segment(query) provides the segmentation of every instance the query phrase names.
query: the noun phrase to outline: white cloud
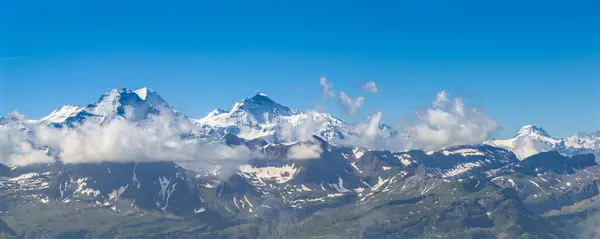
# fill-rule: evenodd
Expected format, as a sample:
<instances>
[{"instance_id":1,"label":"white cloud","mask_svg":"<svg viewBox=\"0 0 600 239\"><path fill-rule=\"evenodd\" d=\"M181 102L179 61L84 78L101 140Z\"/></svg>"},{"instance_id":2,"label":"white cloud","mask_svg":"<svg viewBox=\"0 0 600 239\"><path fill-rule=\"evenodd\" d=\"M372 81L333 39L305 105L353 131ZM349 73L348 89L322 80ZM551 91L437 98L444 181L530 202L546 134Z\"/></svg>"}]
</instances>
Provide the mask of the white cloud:
<instances>
[{"instance_id":1,"label":"white cloud","mask_svg":"<svg viewBox=\"0 0 600 239\"><path fill-rule=\"evenodd\" d=\"M513 141L508 141L509 143L503 140L495 141L488 141L487 143L498 147L502 147L511 150L517 157L517 158L521 160L533 155L543 152L551 151L553 149L552 145L539 141L537 141L530 137L520 137Z\"/></svg>"},{"instance_id":2,"label":"white cloud","mask_svg":"<svg viewBox=\"0 0 600 239\"><path fill-rule=\"evenodd\" d=\"M444 107L444 106L449 100L449 95L445 90L441 90L443 91L438 92L436 98L433 103L433 106L436 107Z\"/></svg>"},{"instance_id":3,"label":"white cloud","mask_svg":"<svg viewBox=\"0 0 600 239\"><path fill-rule=\"evenodd\" d=\"M381 122L383 114L382 112L377 112L366 120L365 122L359 123L353 126L352 133L347 135L342 139L337 142L333 142L340 145L353 146L359 146L373 149L397 151L403 151L412 148L413 145L420 145L414 140L409 139L408 134L410 134L402 129L401 125L396 126L386 125Z\"/></svg>"},{"instance_id":4,"label":"white cloud","mask_svg":"<svg viewBox=\"0 0 600 239\"><path fill-rule=\"evenodd\" d=\"M354 100L347 95L344 91L341 91L337 99L340 106L347 114L352 115L360 108L363 106L364 101L364 97L358 97Z\"/></svg>"},{"instance_id":5,"label":"white cloud","mask_svg":"<svg viewBox=\"0 0 600 239\"><path fill-rule=\"evenodd\" d=\"M406 127L408 132L414 134L423 145L426 150L430 150L453 145L466 144L473 144L480 143L489 138L491 134L497 130L498 126L497 122L490 118L481 111L475 108L466 108L462 99L456 98L451 100L447 91L442 91L437 94L436 100L432 103L432 108L425 110L420 116L417 123Z\"/></svg>"},{"instance_id":6,"label":"white cloud","mask_svg":"<svg viewBox=\"0 0 600 239\"><path fill-rule=\"evenodd\" d=\"M368 139L374 139L377 134L378 130L379 132L380 121L382 116L382 112L378 112L374 115L373 115L369 121L368 127L366 128L365 135Z\"/></svg>"},{"instance_id":7,"label":"white cloud","mask_svg":"<svg viewBox=\"0 0 600 239\"><path fill-rule=\"evenodd\" d=\"M102 124L92 121L88 121L74 128L65 127L61 129L43 125L36 126L26 135L17 132L4 130L0 136L0 147L2 147L2 159L8 159L6 163L13 165L21 165L30 163L45 162L52 159L44 154L41 150L35 148L27 142L33 142L37 145L50 147L53 151L55 156L65 163L116 162L142 162L165 161L186 162L186 165L192 165L198 169L214 167L216 165L233 165L245 163L249 158L261 156L244 146L229 146L219 142L209 142L193 137L189 137L192 125L186 120L175 117L171 114L162 114L157 116L150 116L147 120L136 122L118 118ZM10 146L11 151L3 150Z\"/></svg>"},{"instance_id":8,"label":"white cloud","mask_svg":"<svg viewBox=\"0 0 600 239\"><path fill-rule=\"evenodd\" d=\"M520 159L524 159L528 157L539 153L542 152L550 151L551 147L542 143L537 142L537 144L532 138L526 137L521 140L517 141L515 146L512 150L515 155Z\"/></svg>"},{"instance_id":9,"label":"white cloud","mask_svg":"<svg viewBox=\"0 0 600 239\"><path fill-rule=\"evenodd\" d=\"M364 123L360 123L354 126L355 135L348 135L342 142L342 144L347 145L368 147L373 148L378 148L377 142L381 136L385 134L380 128L380 123L382 115L381 111L377 113L370 117L368 121Z\"/></svg>"},{"instance_id":10,"label":"white cloud","mask_svg":"<svg viewBox=\"0 0 600 239\"><path fill-rule=\"evenodd\" d=\"M42 148L36 148L32 143L30 136L30 132L25 131L24 124L26 124L25 116L16 110L9 113L8 118L4 125L0 124L0 163L19 166L35 163L42 163L53 162L53 159L45 153Z\"/></svg>"},{"instance_id":11,"label":"white cloud","mask_svg":"<svg viewBox=\"0 0 600 239\"><path fill-rule=\"evenodd\" d=\"M305 143L297 143L288 149L287 156L288 159L299 160L306 159L319 158L323 150L319 144Z\"/></svg>"},{"instance_id":12,"label":"white cloud","mask_svg":"<svg viewBox=\"0 0 600 239\"><path fill-rule=\"evenodd\" d=\"M361 87L362 91L368 93L376 93L380 91L381 90L377 87L375 82L373 81L369 81Z\"/></svg>"},{"instance_id":13,"label":"white cloud","mask_svg":"<svg viewBox=\"0 0 600 239\"><path fill-rule=\"evenodd\" d=\"M326 103L329 97L330 98L334 98L335 96L334 92L330 90L333 88L333 84L329 83L325 77L321 77L319 80L319 83L322 87L322 97L321 101L317 107L317 109L322 110L326 109Z\"/></svg>"},{"instance_id":14,"label":"white cloud","mask_svg":"<svg viewBox=\"0 0 600 239\"><path fill-rule=\"evenodd\" d=\"M323 128L325 123L326 123L322 117L319 117L319 113L315 111L308 111L303 115L299 116L299 117L292 121L280 121L280 127L277 132L279 137L288 141L307 141L312 140L312 136L318 133L319 129Z\"/></svg>"},{"instance_id":15,"label":"white cloud","mask_svg":"<svg viewBox=\"0 0 600 239\"><path fill-rule=\"evenodd\" d=\"M328 97L334 97L334 93L330 90L333 88L333 84L329 83L325 77L321 77L319 81L319 82L322 87L322 93L323 99L326 99Z\"/></svg>"},{"instance_id":16,"label":"white cloud","mask_svg":"<svg viewBox=\"0 0 600 239\"><path fill-rule=\"evenodd\" d=\"M74 128L58 128L43 126L34 127L28 132L19 129L18 125L12 128L0 125L0 162L18 165L41 162L50 162L53 158L45 154L44 146L50 146L53 155L65 163L102 162L108 161L120 162L184 161L199 168L225 164L234 165L261 156L244 146L231 147L218 142L208 142L189 136L195 126L188 121L169 114L156 116L151 116L143 121L135 122L123 119L117 119L101 124L91 121ZM353 126L343 140L334 140L341 144L362 146L379 149L400 150L411 148L436 149L450 145L479 143L487 139L498 127L496 122L477 109L467 107L461 99L452 97L445 91L441 91L437 95L430 108L421 111L415 122L394 127L389 126L381 127L382 112L378 112L365 122ZM304 116L289 122L283 122L278 129L281 138L297 141L311 141L312 136L331 126L329 121L314 112L308 112ZM318 145L306 144L299 144L289 151L288 157L297 159L315 157L323 151ZM354 114L363 104L365 98L359 97L354 100L344 92L339 92L338 102L348 114ZM11 116L16 122L27 122L21 114L15 113ZM323 79L322 83L329 91L331 85Z\"/></svg>"},{"instance_id":17,"label":"white cloud","mask_svg":"<svg viewBox=\"0 0 600 239\"><path fill-rule=\"evenodd\" d=\"M36 149L28 140L28 133L15 128L0 126L0 163L19 166L36 163L44 163L53 162L54 160L41 149Z\"/></svg>"}]
</instances>

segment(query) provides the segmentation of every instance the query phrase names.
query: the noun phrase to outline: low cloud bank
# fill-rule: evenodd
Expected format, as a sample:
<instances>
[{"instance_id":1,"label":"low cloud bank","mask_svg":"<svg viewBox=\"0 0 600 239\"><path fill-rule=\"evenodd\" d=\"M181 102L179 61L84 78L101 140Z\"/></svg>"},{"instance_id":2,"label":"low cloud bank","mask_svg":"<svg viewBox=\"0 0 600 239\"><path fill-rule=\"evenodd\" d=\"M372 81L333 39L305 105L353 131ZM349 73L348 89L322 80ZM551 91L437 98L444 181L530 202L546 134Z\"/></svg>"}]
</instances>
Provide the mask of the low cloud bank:
<instances>
[{"instance_id":1,"label":"low cloud bank","mask_svg":"<svg viewBox=\"0 0 600 239\"><path fill-rule=\"evenodd\" d=\"M59 128L43 125L37 125L28 130L23 130L13 125L5 125L0 127L0 160L9 165L25 165L35 163L46 163L59 160L65 163L127 162L179 161L194 165L198 168L209 167L224 164L244 163L252 157L258 157L257 153L244 146L229 146L219 142L210 142L191 136L193 125L183 118L175 117L171 114L150 115L146 120L134 122L120 117L104 123L87 121L77 127L71 128L67 127ZM20 120L10 124L19 124Z\"/></svg>"},{"instance_id":2,"label":"low cloud bank","mask_svg":"<svg viewBox=\"0 0 600 239\"><path fill-rule=\"evenodd\" d=\"M28 133L16 128L12 128L0 126L0 163L11 165L21 166L34 163L45 163L54 162L53 158L47 155L45 149L36 148L30 140Z\"/></svg>"},{"instance_id":3,"label":"low cloud bank","mask_svg":"<svg viewBox=\"0 0 600 239\"><path fill-rule=\"evenodd\" d=\"M288 149L287 157L288 159L297 160L319 158L323 150L319 144L299 143L294 145Z\"/></svg>"}]
</instances>

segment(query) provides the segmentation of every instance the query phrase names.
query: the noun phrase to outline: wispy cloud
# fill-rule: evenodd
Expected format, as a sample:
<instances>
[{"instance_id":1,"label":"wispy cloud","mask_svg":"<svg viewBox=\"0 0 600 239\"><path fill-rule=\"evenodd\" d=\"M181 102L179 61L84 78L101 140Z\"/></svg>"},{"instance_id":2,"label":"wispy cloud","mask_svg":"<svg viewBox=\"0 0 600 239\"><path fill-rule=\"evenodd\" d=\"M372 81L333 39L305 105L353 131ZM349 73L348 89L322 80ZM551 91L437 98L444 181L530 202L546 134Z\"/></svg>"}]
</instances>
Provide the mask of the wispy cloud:
<instances>
[{"instance_id":1,"label":"wispy cloud","mask_svg":"<svg viewBox=\"0 0 600 239\"><path fill-rule=\"evenodd\" d=\"M17 60L24 59L28 57L26 56L14 56L10 57L0 57L0 61L4 61Z\"/></svg>"},{"instance_id":2,"label":"wispy cloud","mask_svg":"<svg viewBox=\"0 0 600 239\"><path fill-rule=\"evenodd\" d=\"M330 90L333 88L333 84L329 83L325 77L321 77L319 81L319 82L322 87L322 95L325 100L328 97L333 97L334 95L334 93Z\"/></svg>"},{"instance_id":3,"label":"wispy cloud","mask_svg":"<svg viewBox=\"0 0 600 239\"><path fill-rule=\"evenodd\" d=\"M358 97L354 100L350 97L343 91L341 91L338 96L338 102L340 106L344 109L347 114L352 115L360 108L363 106L364 101L364 97Z\"/></svg>"},{"instance_id":4,"label":"wispy cloud","mask_svg":"<svg viewBox=\"0 0 600 239\"><path fill-rule=\"evenodd\" d=\"M373 81L369 81L361 87L362 91L366 93L378 93L380 90L377 86L375 82Z\"/></svg>"},{"instance_id":5,"label":"wispy cloud","mask_svg":"<svg viewBox=\"0 0 600 239\"><path fill-rule=\"evenodd\" d=\"M329 83L325 77L321 77L319 80L319 83L322 87L322 98L320 103L317 107L318 110L323 110L325 109L327 104L326 103L329 97L334 98L335 96L334 92L330 90L333 88L333 84Z\"/></svg>"},{"instance_id":6,"label":"wispy cloud","mask_svg":"<svg viewBox=\"0 0 600 239\"><path fill-rule=\"evenodd\" d=\"M438 92L434 101L432 105L435 107L444 107L444 106L449 100L449 95L446 91L442 90L443 91Z\"/></svg>"}]
</instances>

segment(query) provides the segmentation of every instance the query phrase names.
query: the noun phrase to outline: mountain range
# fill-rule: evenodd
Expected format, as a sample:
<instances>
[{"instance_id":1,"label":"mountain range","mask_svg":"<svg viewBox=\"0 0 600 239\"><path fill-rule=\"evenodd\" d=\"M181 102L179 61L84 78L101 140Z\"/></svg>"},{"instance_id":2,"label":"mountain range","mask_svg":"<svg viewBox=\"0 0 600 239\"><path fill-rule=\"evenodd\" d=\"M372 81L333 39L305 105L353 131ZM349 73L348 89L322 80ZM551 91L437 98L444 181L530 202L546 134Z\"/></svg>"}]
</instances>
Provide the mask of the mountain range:
<instances>
[{"instance_id":1,"label":"mountain range","mask_svg":"<svg viewBox=\"0 0 600 239\"><path fill-rule=\"evenodd\" d=\"M507 149L512 151L521 159L543 152L556 151L562 154L571 156L574 155L586 153L593 153L599 156L600 148L600 131L591 133L581 133L564 138L556 138L552 137L543 129L534 125L526 125L521 128L513 138L505 140L492 140L484 142L487 144Z\"/></svg>"},{"instance_id":2,"label":"mountain range","mask_svg":"<svg viewBox=\"0 0 600 239\"><path fill-rule=\"evenodd\" d=\"M265 94L260 92L250 98L245 98L234 104L231 110L216 109L212 111L205 117L197 119L186 116L167 103L157 92L147 88L135 90L121 88L110 91L103 95L96 103L85 106L64 105L48 115L38 120L27 120L27 124L46 124L58 127L72 127L76 124L91 120L100 124L115 118L123 118L131 120L141 120L159 112L180 118L196 126L193 130L195 134L201 137L217 139L228 134L233 134L241 138L249 140L260 138L272 143L291 142L307 139L314 135L324 139L331 143L350 143L344 139L362 136L356 126L345 122L327 113L312 111L303 112L289 108L274 101ZM524 125L513 138L502 140L488 140L483 143L511 150L521 159L541 152L556 151L564 155L569 156L586 153L600 153L600 131L578 134L564 138L555 138L549 135L543 128L533 125ZM399 134L392 126L381 123L376 126L383 130L382 138L389 137ZM415 140L414 136L407 135L403 138L409 140Z\"/></svg>"},{"instance_id":3,"label":"mountain range","mask_svg":"<svg viewBox=\"0 0 600 239\"><path fill-rule=\"evenodd\" d=\"M595 159L600 149L600 133L583 133L565 138L553 138L540 127L529 125L522 127L513 139L493 140L474 145L457 145L426 152L421 150L392 151L353 143L364 137L364 127L378 128L379 137L401 137L406 140L419 140L412 135L403 135L392 127L378 122L361 125L349 124L326 113L296 111L273 101L264 92L237 102L229 111L217 109L200 119L190 118L170 105L154 91L143 88L138 90L116 89L104 94L96 103L85 106L65 105L39 120L26 120L16 114L0 118L0 129L34 134L38 126L77 130L87 125L106 125L122 120L142 125L157 116L176 120L186 134L176 131L178 139L221 144L231 148L246 147L247 161L215 161L208 167L194 168L187 162L175 160L148 160L71 162L53 152L53 146L30 140L33 149L55 158L55 161L16 165L0 165L0 235L17 238L582 238L595 235L587 222L595 217L600 199L600 168Z\"/></svg>"}]
</instances>

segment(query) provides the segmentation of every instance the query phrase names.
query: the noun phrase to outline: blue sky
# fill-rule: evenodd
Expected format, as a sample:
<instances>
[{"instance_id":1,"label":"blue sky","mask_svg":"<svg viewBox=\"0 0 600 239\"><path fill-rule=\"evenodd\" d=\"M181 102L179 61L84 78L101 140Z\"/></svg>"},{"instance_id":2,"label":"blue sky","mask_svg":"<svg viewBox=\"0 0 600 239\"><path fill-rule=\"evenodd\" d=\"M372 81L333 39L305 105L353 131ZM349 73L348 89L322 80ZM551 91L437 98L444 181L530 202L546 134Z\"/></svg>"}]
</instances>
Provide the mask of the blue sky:
<instances>
[{"instance_id":1,"label":"blue sky","mask_svg":"<svg viewBox=\"0 0 600 239\"><path fill-rule=\"evenodd\" d=\"M117 87L139 88L146 86L158 91L169 103L191 116L200 117L217 107L229 109L235 101L251 96L259 89L278 102L299 109L313 109L320 101L319 76L326 76L336 90L345 90L351 97L365 96L365 105L355 116L345 116L332 101L327 110L349 121L357 121L382 110L386 122L392 123L416 110L426 107L441 89L466 99L467 104L483 108L503 126L498 137L510 137L523 124L534 124L544 127L550 134L561 136L600 129L600 13L600 2L596 1L451 1L380 1L374 4L363 1L233 1L88 1L25 1L0 1L0 115L17 108L30 118L39 118L66 103L81 105L95 102L104 92ZM377 94L363 94L359 86L368 81L375 81L382 90Z\"/></svg>"}]
</instances>

